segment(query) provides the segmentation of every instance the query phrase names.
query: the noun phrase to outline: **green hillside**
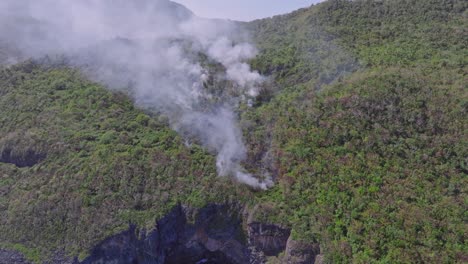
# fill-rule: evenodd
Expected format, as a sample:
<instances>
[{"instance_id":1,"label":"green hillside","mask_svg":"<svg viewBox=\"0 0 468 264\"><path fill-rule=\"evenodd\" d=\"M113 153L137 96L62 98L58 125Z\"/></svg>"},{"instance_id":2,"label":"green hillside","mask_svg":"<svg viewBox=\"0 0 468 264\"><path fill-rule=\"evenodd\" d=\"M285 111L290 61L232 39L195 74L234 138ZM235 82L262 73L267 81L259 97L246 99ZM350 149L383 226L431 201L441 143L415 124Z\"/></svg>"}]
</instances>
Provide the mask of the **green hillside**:
<instances>
[{"instance_id":1,"label":"green hillside","mask_svg":"<svg viewBox=\"0 0 468 264\"><path fill-rule=\"evenodd\" d=\"M258 201L264 205L264 216L271 221L285 223L293 227L293 233L299 239L319 242L329 263L450 263L466 261L468 247L466 243L467 217L468 110L467 67L468 50L466 1L428 1L424 0L352 1L335 0L327 2L283 16L253 22L250 26L262 52L252 64L262 72L273 75L280 91L270 102L244 114L243 118L256 124L247 130L251 158L261 163L267 153L269 162L275 163L272 169L277 176L278 183L275 188L259 196Z\"/></svg>"},{"instance_id":2,"label":"green hillside","mask_svg":"<svg viewBox=\"0 0 468 264\"><path fill-rule=\"evenodd\" d=\"M291 227L294 239L320 244L326 263L463 263L468 261L467 231L468 227L468 48L468 2L461 0L330 0L323 3L285 15L242 24L250 30L261 53L251 62L253 68L270 77L253 107L241 105L239 111L249 157L244 165L249 171L258 175L266 171L275 178L275 186L264 192L255 192L226 178L216 176L215 157L198 146L186 146L183 139L170 129L165 118L137 109L126 95L112 92L82 77L80 73L67 67L27 62L0 70L0 223L0 247L18 249L33 260L46 259L53 250L65 250L68 254L85 256L91 247L110 235L127 228L129 221L150 229L156 220L178 203L199 207L211 202L237 202L256 208L254 217L260 221Z\"/></svg>"},{"instance_id":3,"label":"green hillside","mask_svg":"<svg viewBox=\"0 0 468 264\"><path fill-rule=\"evenodd\" d=\"M141 226L153 227L155 220L179 203L195 206L202 206L211 201L222 201L243 188L234 186L229 180L217 177L214 158L196 145L188 149L181 138L169 128L163 119L152 117L135 108L127 96L118 93L114 94L100 86L86 80L77 72L66 68L39 66L31 61L0 71L0 132L0 209L2 213L0 225L0 239L9 247L22 244L28 248L38 248L40 253L56 249L63 249L76 254L91 247L106 237L128 227L128 222L137 223Z\"/></svg>"}]
</instances>

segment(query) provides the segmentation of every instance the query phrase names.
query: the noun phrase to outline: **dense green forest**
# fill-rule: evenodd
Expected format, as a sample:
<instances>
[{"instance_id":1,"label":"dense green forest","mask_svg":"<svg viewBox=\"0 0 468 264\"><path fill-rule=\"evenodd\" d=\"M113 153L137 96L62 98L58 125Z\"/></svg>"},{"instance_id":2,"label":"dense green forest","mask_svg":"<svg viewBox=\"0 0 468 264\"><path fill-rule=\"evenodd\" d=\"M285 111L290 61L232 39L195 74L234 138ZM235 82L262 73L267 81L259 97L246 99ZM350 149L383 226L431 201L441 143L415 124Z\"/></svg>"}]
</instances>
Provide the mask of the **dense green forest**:
<instances>
[{"instance_id":1,"label":"dense green forest","mask_svg":"<svg viewBox=\"0 0 468 264\"><path fill-rule=\"evenodd\" d=\"M246 132L251 150L250 157L261 164L266 154L275 164L272 169L277 176L278 184L268 192L257 196L264 209L264 216L271 221L292 224L294 234L301 239L320 242L329 263L450 263L466 261L468 248L466 242L467 219L468 95L467 83L468 42L467 1L405 1L337 1L323 3L308 9L303 9L287 15L256 21L249 25L262 52L252 63L262 73L273 76L277 85L270 94L275 94L271 101L245 113L243 119L255 122Z\"/></svg>"},{"instance_id":2,"label":"dense green forest","mask_svg":"<svg viewBox=\"0 0 468 264\"><path fill-rule=\"evenodd\" d=\"M240 115L249 157L244 165L253 173L269 172L275 180L276 185L264 193L216 176L215 158L197 145L188 147L164 119L135 107L125 94L111 92L81 76L78 71L57 65L43 65L27 62L0 70L0 211L5 217L0 218L0 246L18 249L36 262L47 257L45 252L63 247L70 255L86 255L88 249L104 238L126 228L129 221L147 228L177 203L198 207L211 202L236 202L256 208L256 219L291 227L294 239L319 243L327 263L465 263L468 258L467 232L468 150L468 22L468 2L461 0L331 0L289 14L243 24L250 32L261 53L251 63L252 67L270 78L253 107L241 106Z\"/></svg>"}]
</instances>

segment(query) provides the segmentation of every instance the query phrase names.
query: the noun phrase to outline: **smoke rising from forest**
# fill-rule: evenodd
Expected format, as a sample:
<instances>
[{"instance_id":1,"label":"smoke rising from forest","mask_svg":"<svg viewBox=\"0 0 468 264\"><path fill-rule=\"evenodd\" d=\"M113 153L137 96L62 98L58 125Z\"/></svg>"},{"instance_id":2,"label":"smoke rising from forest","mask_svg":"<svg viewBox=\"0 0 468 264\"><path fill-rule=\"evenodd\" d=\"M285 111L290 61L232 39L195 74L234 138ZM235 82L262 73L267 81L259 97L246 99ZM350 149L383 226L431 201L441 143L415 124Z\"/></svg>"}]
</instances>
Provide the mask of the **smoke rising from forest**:
<instances>
[{"instance_id":1,"label":"smoke rising from forest","mask_svg":"<svg viewBox=\"0 0 468 264\"><path fill-rule=\"evenodd\" d=\"M251 175L242 168L241 163L246 157L246 149L242 140L242 133L237 124L237 119L234 109L240 98L254 97L264 77L252 70L246 61L256 56L256 49L247 42L248 38L233 22L198 18L182 6L166 0L81 0L77 1L59 0L2 0L0 4L0 42L15 48L21 56L6 58L9 63L25 58L40 58L46 56L65 55L72 65L80 68L91 78L102 83L111 89L125 89L140 107L156 111L168 117L171 126L186 137L195 138L211 151L216 152L218 173L222 176L233 176L239 181L257 188L266 189L272 182L268 180L262 181ZM208 62L224 67L222 79L232 83L236 99L230 98L221 100L205 87L211 72L201 61L202 54ZM215 87L218 92L226 87Z\"/></svg>"}]
</instances>

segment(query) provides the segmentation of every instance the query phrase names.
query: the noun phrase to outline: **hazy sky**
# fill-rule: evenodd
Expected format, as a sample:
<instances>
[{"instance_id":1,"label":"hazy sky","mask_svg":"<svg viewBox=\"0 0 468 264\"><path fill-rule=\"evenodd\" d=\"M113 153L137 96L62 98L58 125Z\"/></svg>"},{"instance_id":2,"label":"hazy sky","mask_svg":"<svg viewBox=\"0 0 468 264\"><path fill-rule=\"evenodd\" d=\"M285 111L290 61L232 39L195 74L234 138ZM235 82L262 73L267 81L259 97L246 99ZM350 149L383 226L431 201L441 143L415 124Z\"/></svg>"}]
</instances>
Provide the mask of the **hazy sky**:
<instances>
[{"instance_id":1,"label":"hazy sky","mask_svg":"<svg viewBox=\"0 0 468 264\"><path fill-rule=\"evenodd\" d=\"M243 21L249 21L254 19L267 17L279 14L282 14L323 1L324 0L172 0L175 2L181 3L190 9L199 16L209 18L224 18Z\"/></svg>"}]
</instances>

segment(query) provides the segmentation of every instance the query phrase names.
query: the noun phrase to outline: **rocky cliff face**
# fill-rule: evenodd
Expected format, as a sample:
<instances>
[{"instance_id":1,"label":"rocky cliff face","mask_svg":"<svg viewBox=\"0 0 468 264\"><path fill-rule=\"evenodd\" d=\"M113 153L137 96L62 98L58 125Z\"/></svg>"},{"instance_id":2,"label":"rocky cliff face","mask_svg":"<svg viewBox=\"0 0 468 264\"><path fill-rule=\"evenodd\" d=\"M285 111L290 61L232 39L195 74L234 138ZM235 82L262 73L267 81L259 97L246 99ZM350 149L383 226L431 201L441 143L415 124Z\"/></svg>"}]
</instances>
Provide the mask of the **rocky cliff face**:
<instances>
[{"instance_id":1,"label":"rocky cliff face","mask_svg":"<svg viewBox=\"0 0 468 264\"><path fill-rule=\"evenodd\" d=\"M287 240L290 235L290 230L285 228L280 227L276 225L259 223L259 222L248 223L248 232L249 242L252 247L268 256L275 256L284 251L286 247Z\"/></svg>"},{"instance_id":2,"label":"rocky cliff face","mask_svg":"<svg viewBox=\"0 0 468 264\"><path fill-rule=\"evenodd\" d=\"M249 263L250 254L242 228L242 221L239 215L227 206L221 205L211 205L198 210L178 206L163 218L157 222L155 229L147 234L144 230L137 230L133 225L126 231L109 238L96 247L89 256L80 264L107 263L123 264L128 263L150 264L201 263L230 263L234 264Z\"/></svg>"},{"instance_id":3,"label":"rocky cliff face","mask_svg":"<svg viewBox=\"0 0 468 264\"><path fill-rule=\"evenodd\" d=\"M133 225L126 231L107 239L95 248L89 257L79 264L111 263L120 264L133 263L144 264L217 263L229 264L262 263L266 262L267 257L278 256L281 252L285 252L284 257L280 259L285 263L314 263L320 252L319 245L315 244L310 245L293 240L290 235L290 230L276 225L256 222L246 223L240 212L240 208L226 205L210 205L201 209L194 210L183 206L178 206L156 224L156 228L152 232L139 231Z\"/></svg>"},{"instance_id":4,"label":"rocky cliff face","mask_svg":"<svg viewBox=\"0 0 468 264\"><path fill-rule=\"evenodd\" d=\"M295 241L292 237L289 237L287 241L286 248L283 260L284 263L303 264L323 264L323 257L320 253L320 247L318 244L314 244L304 243L299 241Z\"/></svg>"},{"instance_id":5,"label":"rocky cliff face","mask_svg":"<svg viewBox=\"0 0 468 264\"><path fill-rule=\"evenodd\" d=\"M290 237L290 230L276 225L255 222L247 224L241 214L242 209L235 206L212 204L200 209L194 209L182 206L178 206L157 222L154 230L147 232L132 225L125 231L108 238L95 247L91 252L90 256L80 262L76 259L66 261L67 263L84 264L110 263L115 264L165 264L198 263L249 264L266 263L267 257L276 256L285 251L284 263L314 263L316 257L320 252L318 245L308 245L293 241ZM14 261L11 264L28 264L20 255L10 251L0 251L0 263L2 259ZM50 264L65 263L63 259L54 261Z\"/></svg>"}]
</instances>

